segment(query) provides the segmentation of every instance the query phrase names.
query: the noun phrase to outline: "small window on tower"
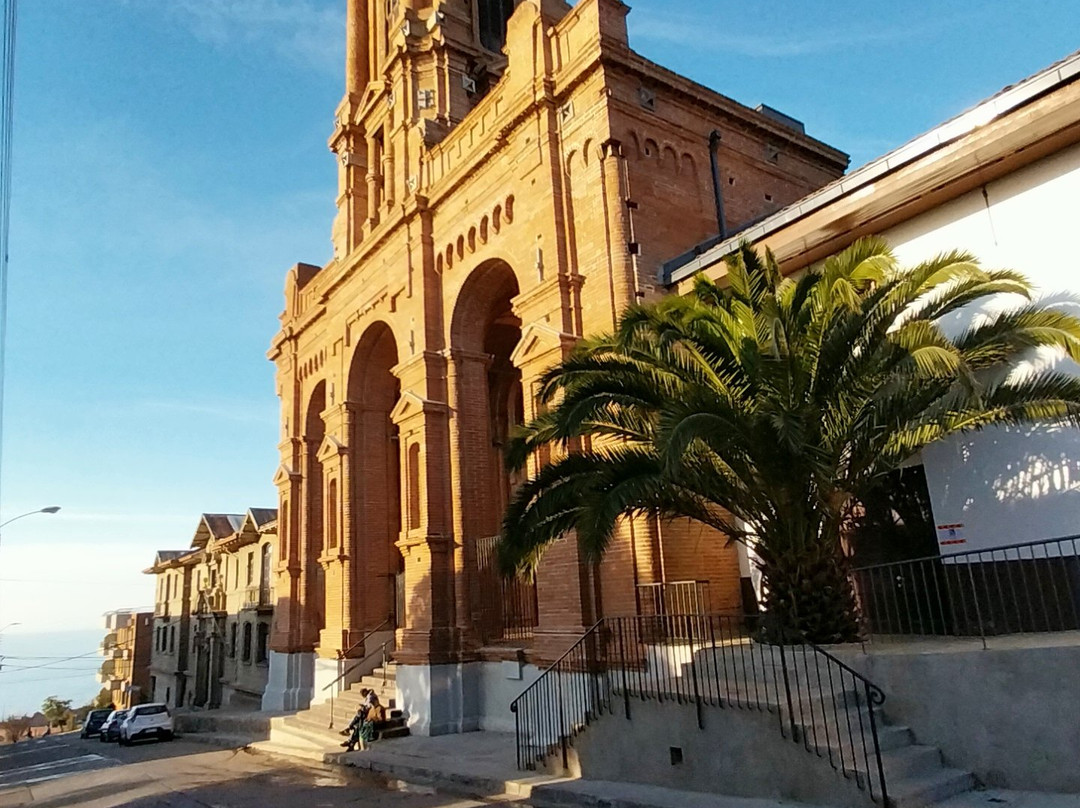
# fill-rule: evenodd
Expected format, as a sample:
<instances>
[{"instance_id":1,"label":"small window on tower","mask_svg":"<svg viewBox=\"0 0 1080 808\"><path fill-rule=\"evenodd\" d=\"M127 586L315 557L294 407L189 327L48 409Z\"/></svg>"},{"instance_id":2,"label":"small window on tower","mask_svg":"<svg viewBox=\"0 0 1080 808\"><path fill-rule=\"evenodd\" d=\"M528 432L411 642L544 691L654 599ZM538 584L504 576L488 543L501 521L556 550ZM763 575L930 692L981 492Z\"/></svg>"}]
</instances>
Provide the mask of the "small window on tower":
<instances>
[{"instance_id":1,"label":"small window on tower","mask_svg":"<svg viewBox=\"0 0 1080 808\"><path fill-rule=\"evenodd\" d=\"M478 11L479 35L482 44L487 50L498 52L502 50L506 39L507 22L513 13L515 4L514 0L478 0Z\"/></svg>"}]
</instances>

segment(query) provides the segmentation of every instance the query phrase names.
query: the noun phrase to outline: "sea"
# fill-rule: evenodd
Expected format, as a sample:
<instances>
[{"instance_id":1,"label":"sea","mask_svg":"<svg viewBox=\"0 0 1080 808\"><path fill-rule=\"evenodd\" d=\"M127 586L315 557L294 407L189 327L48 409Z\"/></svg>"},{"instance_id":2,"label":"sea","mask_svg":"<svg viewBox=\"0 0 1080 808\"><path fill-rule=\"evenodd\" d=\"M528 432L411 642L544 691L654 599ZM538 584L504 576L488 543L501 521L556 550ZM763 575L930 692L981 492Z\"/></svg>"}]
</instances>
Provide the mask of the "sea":
<instances>
[{"instance_id":1,"label":"sea","mask_svg":"<svg viewBox=\"0 0 1080 808\"><path fill-rule=\"evenodd\" d=\"M103 659L98 648L105 633L101 628L37 633L24 633L12 628L0 634L0 717L38 712L44 700L51 695L71 702L75 708L91 701L103 687L97 675Z\"/></svg>"}]
</instances>

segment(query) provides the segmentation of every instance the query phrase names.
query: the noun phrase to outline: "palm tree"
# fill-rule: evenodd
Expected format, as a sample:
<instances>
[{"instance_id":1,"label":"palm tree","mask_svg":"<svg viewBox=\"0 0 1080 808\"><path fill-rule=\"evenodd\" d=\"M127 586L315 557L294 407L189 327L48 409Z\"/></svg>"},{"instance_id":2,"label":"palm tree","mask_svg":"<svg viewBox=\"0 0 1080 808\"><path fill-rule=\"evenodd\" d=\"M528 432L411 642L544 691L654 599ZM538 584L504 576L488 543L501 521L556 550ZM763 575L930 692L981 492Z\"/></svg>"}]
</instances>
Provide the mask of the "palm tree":
<instances>
[{"instance_id":1,"label":"palm tree","mask_svg":"<svg viewBox=\"0 0 1080 808\"><path fill-rule=\"evenodd\" d=\"M933 441L990 426L1047 422L1080 423L1080 379L1027 361L1035 351L1080 358L1080 319L1057 307L1032 301L1032 286L1016 271L983 269L972 255L955 251L902 271L883 240L866 238L797 277L784 278L770 253L762 258L746 244L728 258L725 285L699 277L690 295L628 308L614 333L588 339L541 379L541 401L551 408L518 431L506 450L508 466L520 470L535 451L554 442L565 452L518 488L505 515L499 559L505 574L531 573L548 544L573 530L587 558L600 559L621 517L693 518L755 548L763 574L766 610L782 628L815 642L851 641L858 635L856 601L847 573L846 528L891 472ZM964 326L959 310L982 307L973 324Z\"/></svg>"}]
</instances>

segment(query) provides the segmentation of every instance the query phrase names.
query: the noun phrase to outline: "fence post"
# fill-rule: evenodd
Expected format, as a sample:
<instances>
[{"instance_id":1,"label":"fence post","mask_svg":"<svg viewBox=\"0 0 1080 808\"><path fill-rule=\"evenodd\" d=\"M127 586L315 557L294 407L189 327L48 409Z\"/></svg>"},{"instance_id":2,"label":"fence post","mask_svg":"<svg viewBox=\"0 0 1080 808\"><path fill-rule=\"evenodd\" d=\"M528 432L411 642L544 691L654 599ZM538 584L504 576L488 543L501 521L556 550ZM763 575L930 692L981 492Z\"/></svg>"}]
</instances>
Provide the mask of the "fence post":
<instances>
[{"instance_id":1,"label":"fence post","mask_svg":"<svg viewBox=\"0 0 1080 808\"><path fill-rule=\"evenodd\" d=\"M704 729L703 710L703 705L699 685L696 661L696 655L694 651L694 637L693 620L687 617L687 632L689 644L690 658L690 663L694 692L698 725L700 729Z\"/></svg>"},{"instance_id":2,"label":"fence post","mask_svg":"<svg viewBox=\"0 0 1080 808\"><path fill-rule=\"evenodd\" d=\"M779 639L782 670L791 734L791 740L798 741L798 734L795 723L787 660L784 642L785 638L781 629ZM781 718L781 726L783 729L783 721Z\"/></svg>"},{"instance_id":3,"label":"fence post","mask_svg":"<svg viewBox=\"0 0 1080 808\"><path fill-rule=\"evenodd\" d=\"M985 626L982 618L980 605L970 561L965 563L967 570L976 612L976 617L979 627L979 631L982 644L983 650L987 649Z\"/></svg>"},{"instance_id":4,"label":"fence post","mask_svg":"<svg viewBox=\"0 0 1080 808\"><path fill-rule=\"evenodd\" d=\"M889 805L887 793L886 781L884 772L875 714L875 707L878 702L872 695L871 686L868 681L864 681L865 702L866 702L875 754L881 793L881 803L884 807Z\"/></svg>"},{"instance_id":5,"label":"fence post","mask_svg":"<svg viewBox=\"0 0 1080 808\"><path fill-rule=\"evenodd\" d=\"M623 686L622 688L624 700L625 716L628 721L631 717L630 712L630 700L624 641L623 619L619 619L618 623L620 667Z\"/></svg>"},{"instance_id":6,"label":"fence post","mask_svg":"<svg viewBox=\"0 0 1080 808\"><path fill-rule=\"evenodd\" d=\"M562 680L561 671L556 671L557 692L557 696L559 704L559 730L562 754L562 760L564 772L568 767L568 744L562 690Z\"/></svg>"}]
</instances>

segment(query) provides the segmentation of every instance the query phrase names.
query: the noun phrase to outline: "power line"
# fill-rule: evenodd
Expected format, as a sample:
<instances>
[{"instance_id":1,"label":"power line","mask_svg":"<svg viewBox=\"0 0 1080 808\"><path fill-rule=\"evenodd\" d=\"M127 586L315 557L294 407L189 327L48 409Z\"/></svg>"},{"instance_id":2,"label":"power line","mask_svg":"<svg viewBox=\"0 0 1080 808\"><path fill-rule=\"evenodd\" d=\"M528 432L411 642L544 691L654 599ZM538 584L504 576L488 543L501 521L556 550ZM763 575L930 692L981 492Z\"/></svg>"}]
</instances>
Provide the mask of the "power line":
<instances>
[{"instance_id":1,"label":"power line","mask_svg":"<svg viewBox=\"0 0 1080 808\"><path fill-rule=\"evenodd\" d=\"M45 655L39 656L7 654L0 654L0 658L11 660L18 660L22 661L31 660L63 660L71 658L66 655ZM92 651L85 654L81 654L80 658L93 654L100 653L97 651Z\"/></svg>"},{"instance_id":2,"label":"power line","mask_svg":"<svg viewBox=\"0 0 1080 808\"><path fill-rule=\"evenodd\" d=\"M93 676L93 672L88 672L84 673L56 675L52 676L37 676L21 680L10 681L5 679L5 686L17 685L40 682L50 682L59 680L76 679L86 679Z\"/></svg>"},{"instance_id":3,"label":"power line","mask_svg":"<svg viewBox=\"0 0 1080 808\"><path fill-rule=\"evenodd\" d=\"M85 654L68 657L56 660L56 662L65 662L84 658L93 655L98 655L99 651L94 651ZM28 670L32 670L47 667L54 663L44 663L39 665L29 666L23 669L23 671ZM0 675L3 675L6 671L0 669Z\"/></svg>"},{"instance_id":4,"label":"power line","mask_svg":"<svg viewBox=\"0 0 1080 808\"><path fill-rule=\"evenodd\" d=\"M101 667L95 663L94 667L85 667L87 668L61 666L57 667L45 666L28 666L10 665L2 661L2 669L19 672L28 670L43 669L41 670L54 671L58 670L65 671L80 671L93 673Z\"/></svg>"},{"instance_id":5,"label":"power line","mask_svg":"<svg viewBox=\"0 0 1080 808\"><path fill-rule=\"evenodd\" d=\"M8 288L9 236L12 183L12 144L14 101L14 84L17 18L17 0L4 0L4 17L2 47L3 77L0 83L0 163L0 479L2 479L3 423L8 313Z\"/></svg>"}]
</instances>

